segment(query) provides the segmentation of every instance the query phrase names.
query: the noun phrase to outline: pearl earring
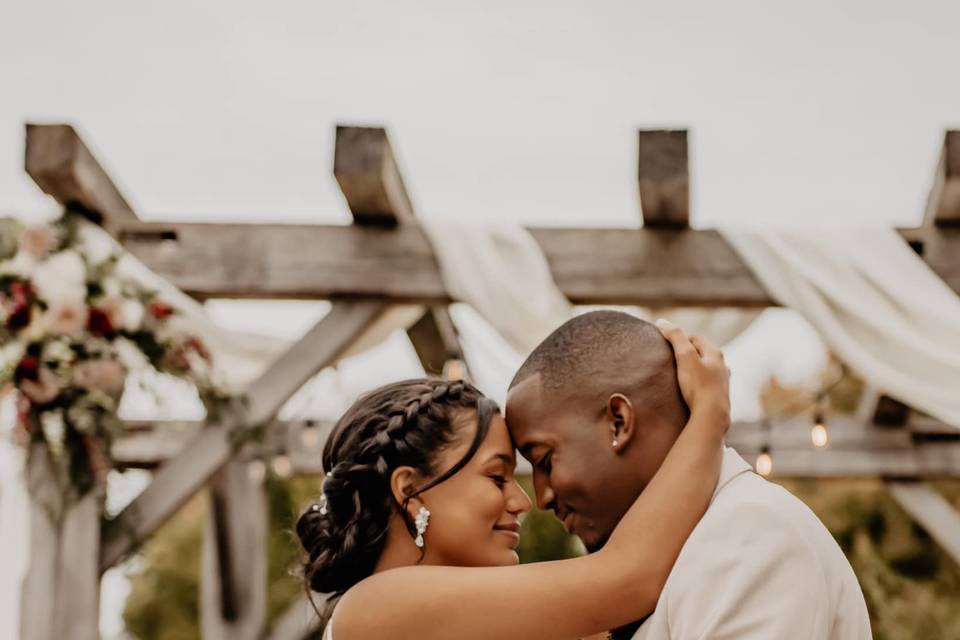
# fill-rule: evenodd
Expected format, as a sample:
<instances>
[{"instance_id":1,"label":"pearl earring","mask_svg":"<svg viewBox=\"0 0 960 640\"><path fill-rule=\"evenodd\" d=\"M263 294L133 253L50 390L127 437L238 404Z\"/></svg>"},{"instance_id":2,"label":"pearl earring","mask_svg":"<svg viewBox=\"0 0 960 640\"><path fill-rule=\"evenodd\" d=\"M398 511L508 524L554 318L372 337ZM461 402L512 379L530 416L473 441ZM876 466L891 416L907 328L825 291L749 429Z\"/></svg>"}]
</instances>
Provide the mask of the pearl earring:
<instances>
[{"instance_id":1,"label":"pearl earring","mask_svg":"<svg viewBox=\"0 0 960 640\"><path fill-rule=\"evenodd\" d=\"M615 449L618 445L618 442L615 438L612 443L612 445Z\"/></svg>"},{"instance_id":2,"label":"pearl earring","mask_svg":"<svg viewBox=\"0 0 960 640\"><path fill-rule=\"evenodd\" d=\"M427 529L429 523L430 511L425 506L421 506L415 519L415 523L417 534L415 541L415 545L419 548L424 548L424 540L423 535Z\"/></svg>"}]
</instances>

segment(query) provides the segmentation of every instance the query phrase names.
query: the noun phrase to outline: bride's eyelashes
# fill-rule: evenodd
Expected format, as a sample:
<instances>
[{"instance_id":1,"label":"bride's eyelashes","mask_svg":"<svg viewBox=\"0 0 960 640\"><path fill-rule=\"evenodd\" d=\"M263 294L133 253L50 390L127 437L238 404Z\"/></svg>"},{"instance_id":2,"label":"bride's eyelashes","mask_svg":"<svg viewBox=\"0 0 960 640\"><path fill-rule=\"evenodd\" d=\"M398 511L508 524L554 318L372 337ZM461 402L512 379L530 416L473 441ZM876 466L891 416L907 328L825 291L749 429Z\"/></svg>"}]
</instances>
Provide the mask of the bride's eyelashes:
<instances>
[{"instance_id":1,"label":"bride's eyelashes","mask_svg":"<svg viewBox=\"0 0 960 640\"><path fill-rule=\"evenodd\" d=\"M489 476L498 487L502 490L506 485L507 481L505 476L499 475L492 475Z\"/></svg>"}]
</instances>

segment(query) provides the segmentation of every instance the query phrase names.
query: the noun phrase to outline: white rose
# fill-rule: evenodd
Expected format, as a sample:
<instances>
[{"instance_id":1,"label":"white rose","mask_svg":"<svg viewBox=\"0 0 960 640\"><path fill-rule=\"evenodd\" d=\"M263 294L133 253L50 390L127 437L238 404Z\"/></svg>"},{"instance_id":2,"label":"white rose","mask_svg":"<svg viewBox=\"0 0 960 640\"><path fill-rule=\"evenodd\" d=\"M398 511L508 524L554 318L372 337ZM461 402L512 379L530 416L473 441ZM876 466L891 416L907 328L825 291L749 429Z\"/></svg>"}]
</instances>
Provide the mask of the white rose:
<instances>
[{"instance_id":1,"label":"white rose","mask_svg":"<svg viewBox=\"0 0 960 640\"><path fill-rule=\"evenodd\" d=\"M0 263L0 274L9 274L18 276L25 279L29 278L37 267L38 263L29 253L21 249L14 257L9 260Z\"/></svg>"},{"instance_id":2,"label":"white rose","mask_svg":"<svg viewBox=\"0 0 960 640\"><path fill-rule=\"evenodd\" d=\"M129 340L121 339L114 344L118 358L124 367L131 371L135 371L143 369L147 367L149 363L146 357L140 350L138 346Z\"/></svg>"},{"instance_id":3,"label":"white rose","mask_svg":"<svg viewBox=\"0 0 960 640\"><path fill-rule=\"evenodd\" d=\"M141 327L144 319L145 311L143 304L136 300L126 300L123 305L123 325L126 330L132 332L139 330Z\"/></svg>"},{"instance_id":4,"label":"white rose","mask_svg":"<svg viewBox=\"0 0 960 640\"><path fill-rule=\"evenodd\" d=\"M60 339L53 339L46 342L43 348L43 360L67 363L73 361L74 353L67 341Z\"/></svg>"},{"instance_id":5,"label":"white rose","mask_svg":"<svg viewBox=\"0 0 960 640\"><path fill-rule=\"evenodd\" d=\"M67 250L55 254L45 261L39 264L33 273L32 280L39 297L49 304L65 301L82 302L86 296L86 267L82 257L76 252L72 250Z\"/></svg>"}]
</instances>

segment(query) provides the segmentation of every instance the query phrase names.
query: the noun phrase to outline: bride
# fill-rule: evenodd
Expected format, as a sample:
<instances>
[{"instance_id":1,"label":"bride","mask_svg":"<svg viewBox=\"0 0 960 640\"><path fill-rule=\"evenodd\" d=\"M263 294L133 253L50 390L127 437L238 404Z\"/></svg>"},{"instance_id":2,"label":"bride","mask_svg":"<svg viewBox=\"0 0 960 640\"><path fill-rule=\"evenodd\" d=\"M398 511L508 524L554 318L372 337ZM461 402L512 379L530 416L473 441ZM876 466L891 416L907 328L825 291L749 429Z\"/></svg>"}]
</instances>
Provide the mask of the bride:
<instances>
[{"instance_id":1,"label":"bride","mask_svg":"<svg viewBox=\"0 0 960 640\"><path fill-rule=\"evenodd\" d=\"M601 551L569 560L520 565L517 553L521 517L532 503L514 479L515 453L506 425L495 404L469 383L419 378L387 385L362 396L339 420L323 451L323 497L300 517L296 529L306 553L305 578L311 591L341 596L326 630L325 640L388 638L396 640L459 640L580 638L624 625L650 614L683 544L707 508L719 475L722 439L729 425L728 372L718 351L711 347L689 362L677 363L681 390L690 408L690 420L652 482L627 512Z\"/></svg>"}]
</instances>

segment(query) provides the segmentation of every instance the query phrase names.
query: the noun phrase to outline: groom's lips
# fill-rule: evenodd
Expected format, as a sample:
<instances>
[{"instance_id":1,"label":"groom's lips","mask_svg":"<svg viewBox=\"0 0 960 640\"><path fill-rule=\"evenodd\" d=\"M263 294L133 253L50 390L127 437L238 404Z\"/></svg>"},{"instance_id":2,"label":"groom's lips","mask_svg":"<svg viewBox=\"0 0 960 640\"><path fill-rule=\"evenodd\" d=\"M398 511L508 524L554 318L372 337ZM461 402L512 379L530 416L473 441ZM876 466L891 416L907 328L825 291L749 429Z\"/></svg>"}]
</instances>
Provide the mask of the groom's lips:
<instances>
[{"instance_id":1,"label":"groom's lips","mask_svg":"<svg viewBox=\"0 0 960 640\"><path fill-rule=\"evenodd\" d=\"M567 511L562 514L558 513L556 515L561 522L568 533L573 534L574 515L573 511Z\"/></svg>"}]
</instances>

